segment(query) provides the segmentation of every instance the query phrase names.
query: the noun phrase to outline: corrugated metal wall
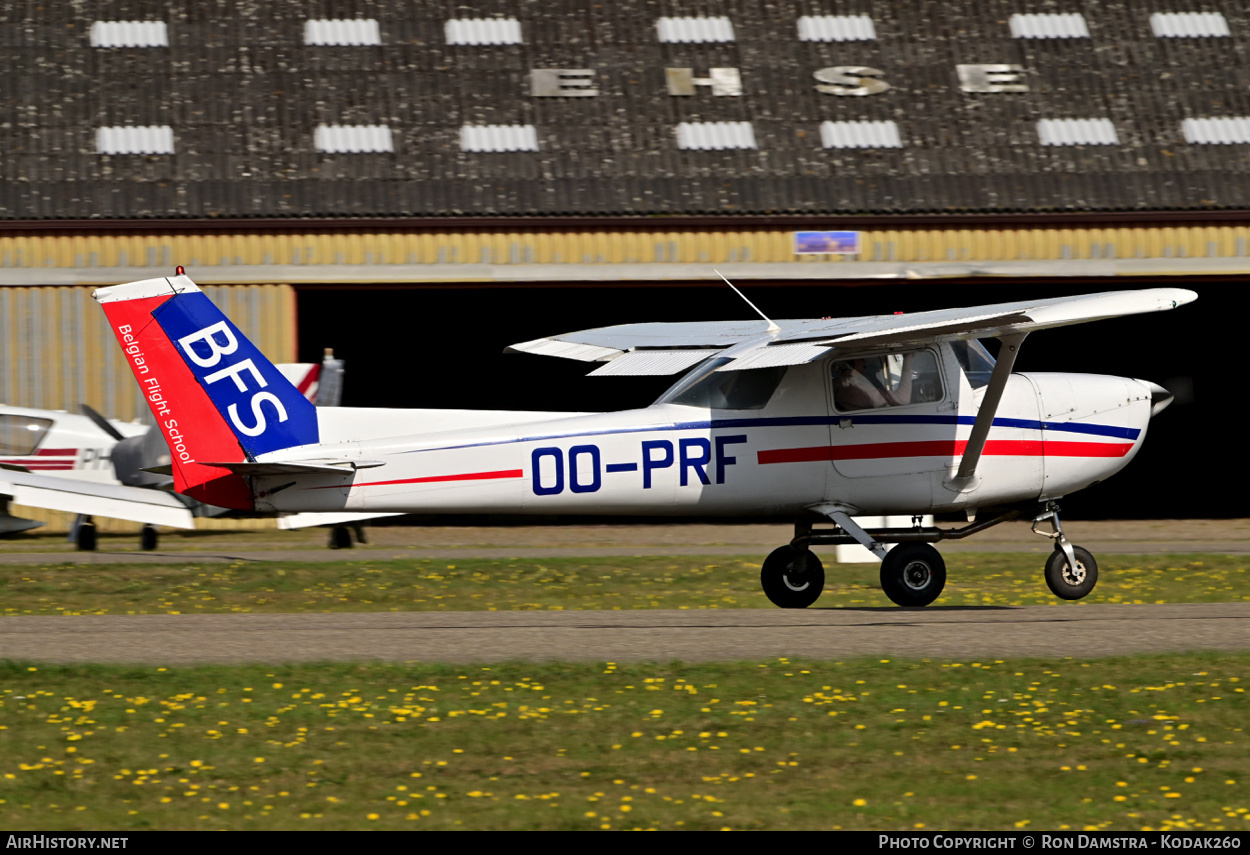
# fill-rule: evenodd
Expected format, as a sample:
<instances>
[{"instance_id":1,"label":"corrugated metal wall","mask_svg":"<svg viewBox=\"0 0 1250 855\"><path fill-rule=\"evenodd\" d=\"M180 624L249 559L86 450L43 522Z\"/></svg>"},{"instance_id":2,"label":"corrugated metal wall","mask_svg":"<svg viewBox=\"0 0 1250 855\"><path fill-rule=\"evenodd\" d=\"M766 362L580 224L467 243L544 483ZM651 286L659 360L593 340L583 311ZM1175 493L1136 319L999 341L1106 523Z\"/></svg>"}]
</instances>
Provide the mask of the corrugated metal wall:
<instances>
[{"instance_id":1,"label":"corrugated metal wall","mask_svg":"<svg viewBox=\"0 0 1250 855\"><path fill-rule=\"evenodd\" d=\"M109 329L103 312L91 297L92 287L1 287L0 292L0 404L56 410L76 410L83 402L114 419L129 420L147 418L148 411L134 378L121 358L120 348ZM275 362L295 362L297 343L294 290L288 285L206 286L205 293Z\"/></svg>"},{"instance_id":2,"label":"corrugated metal wall","mask_svg":"<svg viewBox=\"0 0 1250 855\"><path fill-rule=\"evenodd\" d=\"M866 230L861 233L861 256L795 255L792 230L653 231L597 230L558 232L346 232L202 234L198 235L34 235L0 236L0 283L6 269L50 269L153 268L153 275L164 274L180 263L204 281L212 281L212 268L230 266L450 264L465 265L695 263L755 263L840 261L1049 260L1159 258L1246 258L1250 244L1250 226L1191 226L1167 227Z\"/></svg>"}]
</instances>

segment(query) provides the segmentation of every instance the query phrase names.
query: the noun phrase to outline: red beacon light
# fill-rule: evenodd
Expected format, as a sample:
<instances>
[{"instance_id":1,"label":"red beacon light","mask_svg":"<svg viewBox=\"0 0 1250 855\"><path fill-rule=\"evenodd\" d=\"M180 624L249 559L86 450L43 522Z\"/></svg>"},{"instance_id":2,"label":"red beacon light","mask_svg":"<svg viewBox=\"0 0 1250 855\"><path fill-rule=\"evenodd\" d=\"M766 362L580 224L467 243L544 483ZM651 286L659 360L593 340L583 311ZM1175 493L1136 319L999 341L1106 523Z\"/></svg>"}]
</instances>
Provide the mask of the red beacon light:
<instances>
[{"instance_id":1,"label":"red beacon light","mask_svg":"<svg viewBox=\"0 0 1250 855\"><path fill-rule=\"evenodd\" d=\"M175 271L176 275L180 276L185 275L185 269L182 265L177 265Z\"/></svg>"}]
</instances>

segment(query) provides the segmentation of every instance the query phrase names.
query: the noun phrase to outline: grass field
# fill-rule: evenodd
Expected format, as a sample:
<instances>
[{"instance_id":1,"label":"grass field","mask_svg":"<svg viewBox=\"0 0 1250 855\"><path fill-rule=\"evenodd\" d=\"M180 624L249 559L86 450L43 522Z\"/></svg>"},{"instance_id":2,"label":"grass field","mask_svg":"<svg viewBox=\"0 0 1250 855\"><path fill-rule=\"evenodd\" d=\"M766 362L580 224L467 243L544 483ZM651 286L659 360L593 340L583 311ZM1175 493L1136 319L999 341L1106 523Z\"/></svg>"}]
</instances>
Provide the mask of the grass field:
<instances>
[{"instance_id":1,"label":"grass field","mask_svg":"<svg viewBox=\"0 0 1250 855\"><path fill-rule=\"evenodd\" d=\"M556 558L529 560L354 560L313 564L281 561L221 563L121 564L76 564L71 560L36 566L0 565L0 614L75 614L509 610L528 609L771 608L759 587L759 559L678 557ZM1184 556L1100 556L1100 583L1084 603L1226 602L1250 600L1250 557L1203 554ZM937 605L1063 605L1047 589L1041 577L1041 557L1035 555L958 553L948 556L948 584ZM828 564L820 607L891 605L879 588L876 564Z\"/></svg>"},{"instance_id":2,"label":"grass field","mask_svg":"<svg viewBox=\"0 0 1250 855\"><path fill-rule=\"evenodd\" d=\"M1250 800L1242 774L1250 765L1244 686L1250 675L1250 653L1132 657L1106 660L912 661L879 659L702 664L309 665L181 668L0 664L0 827L44 829L217 829L465 828L486 829L1171 829L1250 830ZM521 609L770 608L758 589L758 562L684 557L520 560L278 562L221 564L0 566L0 604L4 614L161 613ZM1250 598L1250 581L1243 557L1101 557L1102 580L1086 603L1236 601ZM940 605L1058 604L1041 581L1036 555L948 555L949 581ZM822 606L886 605L872 565L830 565Z\"/></svg>"},{"instance_id":3,"label":"grass field","mask_svg":"<svg viewBox=\"0 0 1250 855\"><path fill-rule=\"evenodd\" d=\"M1141 657L1098 661L787 661L709 665L502 665L479 667L325 665L296 667L162 668L0 666L0 827L52 829L235 828L720 829L1250 829L1245 772L1248 753L1244 688L1250 655Z\"/></svg>"}]
</instances>

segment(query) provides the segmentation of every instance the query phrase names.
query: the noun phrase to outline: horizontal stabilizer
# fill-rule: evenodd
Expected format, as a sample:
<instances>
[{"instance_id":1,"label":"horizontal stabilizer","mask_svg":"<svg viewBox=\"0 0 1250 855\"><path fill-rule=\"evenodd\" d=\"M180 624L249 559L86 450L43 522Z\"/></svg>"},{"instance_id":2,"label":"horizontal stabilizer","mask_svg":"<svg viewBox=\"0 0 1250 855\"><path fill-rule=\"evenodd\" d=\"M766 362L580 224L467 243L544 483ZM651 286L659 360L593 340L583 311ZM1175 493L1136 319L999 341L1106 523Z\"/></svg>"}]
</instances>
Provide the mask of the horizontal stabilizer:
<instances>
[{"instance_id":1,"label":"horizontal stabilizer","mask_svg":"<svg viewBox=\"0 0 1250 855\"><path fill-rule=\"evenodd\" d=\"M341 525L363 522L368 520L403 515L398 513L336 512L302 512L291 514L281 514L278 518L278 528L284 530L297 529L316 526Z\"/></svg>"},{"instance_id":2,"label":"horizontal stabilizer","mask_svg":"<svg viewBox=\"0 0 1250 855\"><path fill-rule=\"evenodd\" d=\"M369 460L346 460L327 459L294 462L206 462L202 465L223 468L242 476L258 476L318 474L349 474L359 469L375 468L385 465L385 461Z\"/></svg>"},{"instance_id":3,"label":"horizontal stabilizer","mask_svg":"<svg viewBox=\"0 0 1250 855\"><path fill-rule=\"evenodd\" d=\"M194 527L192 512L178 496L164 491L36 474L7 471L0 475L0 495L8 495L15 504L65 512L127 520L143 523L189 529Z\"/></svg>"}]
</instances>

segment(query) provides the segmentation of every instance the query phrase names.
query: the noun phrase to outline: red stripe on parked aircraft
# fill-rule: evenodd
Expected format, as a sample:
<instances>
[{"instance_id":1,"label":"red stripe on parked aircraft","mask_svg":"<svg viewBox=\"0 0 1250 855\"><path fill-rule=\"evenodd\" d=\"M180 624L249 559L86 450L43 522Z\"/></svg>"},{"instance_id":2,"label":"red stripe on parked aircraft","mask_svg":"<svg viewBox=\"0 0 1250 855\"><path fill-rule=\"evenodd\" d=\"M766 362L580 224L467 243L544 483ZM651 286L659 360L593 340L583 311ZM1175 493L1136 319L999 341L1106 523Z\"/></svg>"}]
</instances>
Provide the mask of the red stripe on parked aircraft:
<instances>
[{"instance_id":1,"label":"red stripe on parked aircraft","mask_svg":"<svg viewBox=\"0 0 1250 855\"><path fill-rule=\"evenodd\" d=\"M803 462L884 459L911 457L954 457L963 455L967 444L965 440L878 443L842 446L822 446L799 448L766 450L758 452L758 463L763 464ZM1133 443L1068 442L1060 441L1013 440L991 440L986 442L983 454L987 456L1106 457L1124 457L1133 447Z\"/></svg>"},{"instance_id":2,"label":"red stripe on parked aircraft","mask_svg":"<svg viewBox=\"0 0 1250 855\"><path fill-rule=\"evenodd\" d=\"M37 456L65 456L76 457L78 453L78 449L70 448L64 449L39 449L36 453Z\"/></svg>"},{"instance_id":3,"label":"red stripe on parked aircraft","mask_svg":"<svg viewBox=\"0 0 1250 855\"><path fill-rule=\"evenodd\" d=\"M297 387L298 391L307 398L307 392L313 383L318 380L321 368L321 364L314 364L310 370L306 374Z\"/></svg>"}]
</instances>

